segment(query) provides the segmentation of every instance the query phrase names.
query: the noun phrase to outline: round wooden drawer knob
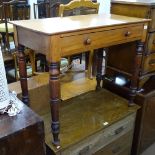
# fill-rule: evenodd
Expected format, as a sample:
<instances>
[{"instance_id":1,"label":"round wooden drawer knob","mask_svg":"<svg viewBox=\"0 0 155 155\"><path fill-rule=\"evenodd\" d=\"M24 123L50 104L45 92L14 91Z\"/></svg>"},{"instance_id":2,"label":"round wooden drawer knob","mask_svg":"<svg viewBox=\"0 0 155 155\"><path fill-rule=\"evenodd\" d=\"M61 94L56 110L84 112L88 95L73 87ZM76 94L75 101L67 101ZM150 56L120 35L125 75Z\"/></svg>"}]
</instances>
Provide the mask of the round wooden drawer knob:
<instances>
[{"instance_id":1,"label":"round wooden drawer knob","mask_svg":"<svg viewBox=\"0 0 155 155\"><path fill-rule=\"evenodd\" d=\"M85 40L84 43L86 45L90 45L91 43L91 39L89 38Z\"/></svg>"},{"instance_id":2,"label":"round wooden drawer knob","mask_svg":"<svg viewBox=\"0 0 155 155\"><path fill-rule=\"evenodd\" d=\"M131 35L131 33L132 32L128 31L126 32L125 33L126 38L127 37Z\"/></svg>"}]
</instances>

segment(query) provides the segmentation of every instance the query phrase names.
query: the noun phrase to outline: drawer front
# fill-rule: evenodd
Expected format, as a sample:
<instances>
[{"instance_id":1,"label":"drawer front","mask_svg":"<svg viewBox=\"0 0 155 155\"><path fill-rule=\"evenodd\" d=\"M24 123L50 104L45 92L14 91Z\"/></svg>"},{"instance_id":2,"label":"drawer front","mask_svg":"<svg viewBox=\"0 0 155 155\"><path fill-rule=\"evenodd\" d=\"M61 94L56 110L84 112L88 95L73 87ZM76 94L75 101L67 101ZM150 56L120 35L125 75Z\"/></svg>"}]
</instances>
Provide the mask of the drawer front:
<instances>
[{"instance_id":1,"label":"drawer front","mask_svg":"<svg viewBox=\"0 0 155 155\"><path fill-rule=\"evenodd\" d=\"M143 29L143 25L136 25L134 26L126 27L122 28L103 31L91 32L83 34L83 33L75 35L65 36L61 36L61 51L64 52L60 54L63 56L70 55L72 52L72 54L79 53L84 51L88 51L88 50L102 47L109 46L112 44L114 45L116 42L116 44L120 42L120 43L127 42L133 40L139 39L141 37Z\"/></svg>"},{"instance_id":2,"label":"drawer front","mask_svg":"<svg viewBox=\"0 0 155 155\"><path fill-rule=\"evenodd\" d=\"M151 54L147 56L145 56L143 60L143 64L142 73L143 75L150 72L154 72L155 70L155 53Z\"/></svg>"},{"instance_id":3,"label":"drawer front","mask_svg":"<svg viewBox=\"0 0 155 155\"><path fill-rule=\"evenodd\" d=\"M123 155L130 155L131 149L132 139L133 135L133 131L129 131L129 132L119 138L113 142L103 148L92 155L121 155L123 153L124 153Z\"/></svg>"},{"instance_id":4,"label":"drawer front","mask_svg":"<svg viewBox=\"0 0 155 155\"><path fill-rule=\"evenodd\" d=\"M149 33L148 36L148 41L146 42L147 48L146 46L146 50L148 54L151 53L155 52L155 33Z\"/></svg>"},{"instance_id":5,"label":"drawer front","mask_svg":"<svg viewBox=\"0 0 155 155\"><path fill-rule=\"evenodd\" d=\"M150 26L149 31L152 31L150 32L155 31L155 8L152 8L150 12L151 12L151 13L149 18L152 19L150 23Z\"/></svg>"},{"instance_id":6,"label":"drawer front","mask_svg":"<svg viewBox=\"0 0 155 155\"><path fill-rule=\"evenodd\" d=\"M148 19L152 19L152 20L149 24L149 31L151 31L151 32L155 30L155 8L153 8L143 5L134 5L133 3L131 4L121 4L113 2L111 4L111 13L114 14L129 16L134 17L144 18Z\"/></svg>"},{"instance_id":7,"label":"drawer front","mask_svg":"<svg viewBox=\"0 0 155 155\"><path fill-rule=\"evenodd\" d=\"M119 121L108 127L104 130L94 134L91 136L86 138L82 141L76 144L61 152L61 155L81 155L79 154L90 155L95 154L96 152L100 150L104 147L108 145L118 139L122 136L130 132L131 131L133 131L134 127L135 117L135 113L131 115L122 120ZM131 139L132 137L132 133L130 137Z\"/></svg>"},{"instance_id":8,"label":"drawer front","mask_svg":"<svg viewBox=\"0 0 155 155\"><path fill-rule=\"evenodd\" d=\"M121 15L134 17L145 18L149 18L149 8L147 6L141 5L135 5L131 4L133 5L127 4L122 4L117 2L116 4L114 1L114 0L113 1L111 4L111 12L112 14L116 14Z\"/></svg>"}]
</instances>

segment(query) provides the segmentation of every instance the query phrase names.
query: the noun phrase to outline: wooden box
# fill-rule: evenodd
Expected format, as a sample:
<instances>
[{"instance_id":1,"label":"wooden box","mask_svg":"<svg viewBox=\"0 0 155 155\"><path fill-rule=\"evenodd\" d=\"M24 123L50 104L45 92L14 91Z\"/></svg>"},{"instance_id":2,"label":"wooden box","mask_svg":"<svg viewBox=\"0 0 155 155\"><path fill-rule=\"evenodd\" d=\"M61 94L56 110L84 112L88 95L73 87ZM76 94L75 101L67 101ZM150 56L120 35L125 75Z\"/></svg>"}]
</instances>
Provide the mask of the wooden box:
<instances>
[{"instance_id":1,"label":"wooden box","mask_svg":"<svg viewBox=\"0 0 155 155\"><path fill-rule=\"evenodd\" d=\"M15 116L11 117L7 115L0 115L0 155L45 155L44 130L44 125L42 119L30 109L28 107L21 103L20 107L22 107L22 109L20 113Z\"/></svg>"}]
</instances>

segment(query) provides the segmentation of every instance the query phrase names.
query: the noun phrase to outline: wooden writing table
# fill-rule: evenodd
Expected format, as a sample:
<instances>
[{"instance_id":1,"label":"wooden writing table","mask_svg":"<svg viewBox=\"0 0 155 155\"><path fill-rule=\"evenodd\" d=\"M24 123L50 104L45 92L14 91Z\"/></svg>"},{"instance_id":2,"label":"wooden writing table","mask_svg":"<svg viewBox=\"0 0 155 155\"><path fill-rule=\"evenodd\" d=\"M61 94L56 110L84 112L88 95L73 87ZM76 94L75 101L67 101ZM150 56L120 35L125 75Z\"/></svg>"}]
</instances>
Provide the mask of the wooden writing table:
<instances>
[{"instance_id":1,"label":"wooden writing table","mask_svg":"<svg viewBox=\"0 0 155 155\"><path fill-rule=\"evenodd\" d=\"M28 91L26 73L26 69L24 55L24 46L28 47L36 51L46 54L47 59L50 63L49 68L50 80L49 78L50 94L51 111L52 119L52 124L51 126L53 134L54 141L53 143L57 146L61 145L60 144L58 136L59 134L59 107L60 95L59 70L59 66L60 58L66 56L79 53L83 51L87 51L93 49L98 49L103 47L107 47L113 45L120 44L133 41L137 41L137 48L135 56L133 60L134 65L131 86L130 99L129 104L132 105L136 92L138 71L139 69L139 56L143 51L143 44L146 37L147 27L149 20L145 19L136 18L114 15L108 15L102 14L98 15L97 14L93 15L83 15L79 16L63 17L44 19L33 20L23 21L14 21L10 22L14 25L16 44L18 46L19 56L19 67L21 84L23 100L24 103L28 104ZM100 87L100 82L102 78L101 71L101 67L103 55L103 50L98 50L97 84L96 88L99 89Z\"/></svg>"}]
</instances>

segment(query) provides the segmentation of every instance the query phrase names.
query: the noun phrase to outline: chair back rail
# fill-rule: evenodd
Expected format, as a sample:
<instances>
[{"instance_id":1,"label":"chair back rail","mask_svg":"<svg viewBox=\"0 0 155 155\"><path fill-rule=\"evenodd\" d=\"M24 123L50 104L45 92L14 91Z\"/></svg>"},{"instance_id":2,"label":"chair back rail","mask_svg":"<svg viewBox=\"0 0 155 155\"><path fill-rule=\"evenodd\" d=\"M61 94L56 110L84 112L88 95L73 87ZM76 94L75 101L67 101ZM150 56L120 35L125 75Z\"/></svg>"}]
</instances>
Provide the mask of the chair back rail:
<instances>
[{"instance_id":1,"label":"chair back rail","mask_svg":"<svg viewBox=\"0 0 155 155\"><path fill-rule=\"evenodd\" d=\"M3 32L0 30L0 33L3 33L3 37L3 41L7 50L10 51L9 36L11 35L13 38L13 29L11 26L11 32L7 29L9 29L8 26L8 21L13 20L17 20L30 19L30 6L28 5L26 0L21 1L17 0L12 0L10 1L1 3L3 4L1 5L0 6L0 23L6 23L5 24L5 25L3 24L2 28L3 30ZM4 30L5 28L5 32ZM3 27L4 26L4 29Z\"/></svg>"},{"instance_id":2,"label":"chair back rail","mask_svg":"<svg viewBox=\"0 0 155 155\"><path fill-rule=\"evenodd\" d=\"M58 16L58 12L60 4L60 2L57 2L52 4L48 1L44 1L46 2L33 3L34 17L35 19L39 18L43 18L56 17Z\"/></svg>"},{"instance_id":3,"label":"chair back rail","mask_svg":"<svg viewBox=\"0 0 155 155\"><path fill-rule=\"evenodd\" d=\"M85 14L98 13L99 7L99 3L95 3L90 0L74 0L72 1L67 4L60 4L59 9L59 16L61 17L66 16L65 13L65 12L69 11L73 11L72 14L69 15L76 15L81 14L79 15ZM81 11L80 10L82 7L82 10L88 10L90 11L85 11L87 12ZM91 11L90 10L93 9L93 12ZM78 8L78 12L77 10Z\"/></svg>"},{"instance_id":4,"label":"chair back rail","mask_svg":"<svg viewBox=\"0 0 155 155\"><path fill-rule=\"evenodd\" d=\"M8 2L3 2L3 4L5 15L6 20L21 20L30 19L30 5L27 4L26 1L13 0Z\"/></svg>"},{"instance_id":5,"label":"chair back rail","mask_svg":"<svg viewBox=\"0 0 155 155\"><path fill-rule=\"evenodd\" d=\"M34 18L36 19L39 18L45 18L49 17L50 12L49 3L50 2L41 2L37 3L33 3Z\"/></svg>"},{"instance_id":6,"label":"chair back rail","mask_svg":"<svg viewBox=\"0 0 155 155\"><path fill-rule=\"evenodd\" d=\"M8 51L11 51L10 48L10 36L11 38L12 36L14 41L13 27L13 25L9 24L8 21L13 20L23 20L30 19L30 5L28 5L26 0L20 0L22 1L16 0L11 0L13 1L3 2L0 6L0 12L1 22L2 20L4 24L5 22L5 32L3 32L3 35L5 35L5 46ZM14 63L12 67L12 69L8 70L7 74L8 76L10 72L10 77L15 78L13 79L17 80L19 79L18 68L17 56L16 52L11 52L13 57ZM34 51L27 49L28 56L30 60L30 64L32 67L32 76L35 71L35 60ZM12 30L10 32L10 25L12 26ZM0 32L1 34L1 30ZM14 74L11 74L12 73Z\"/></svg>"}]
</instances>

